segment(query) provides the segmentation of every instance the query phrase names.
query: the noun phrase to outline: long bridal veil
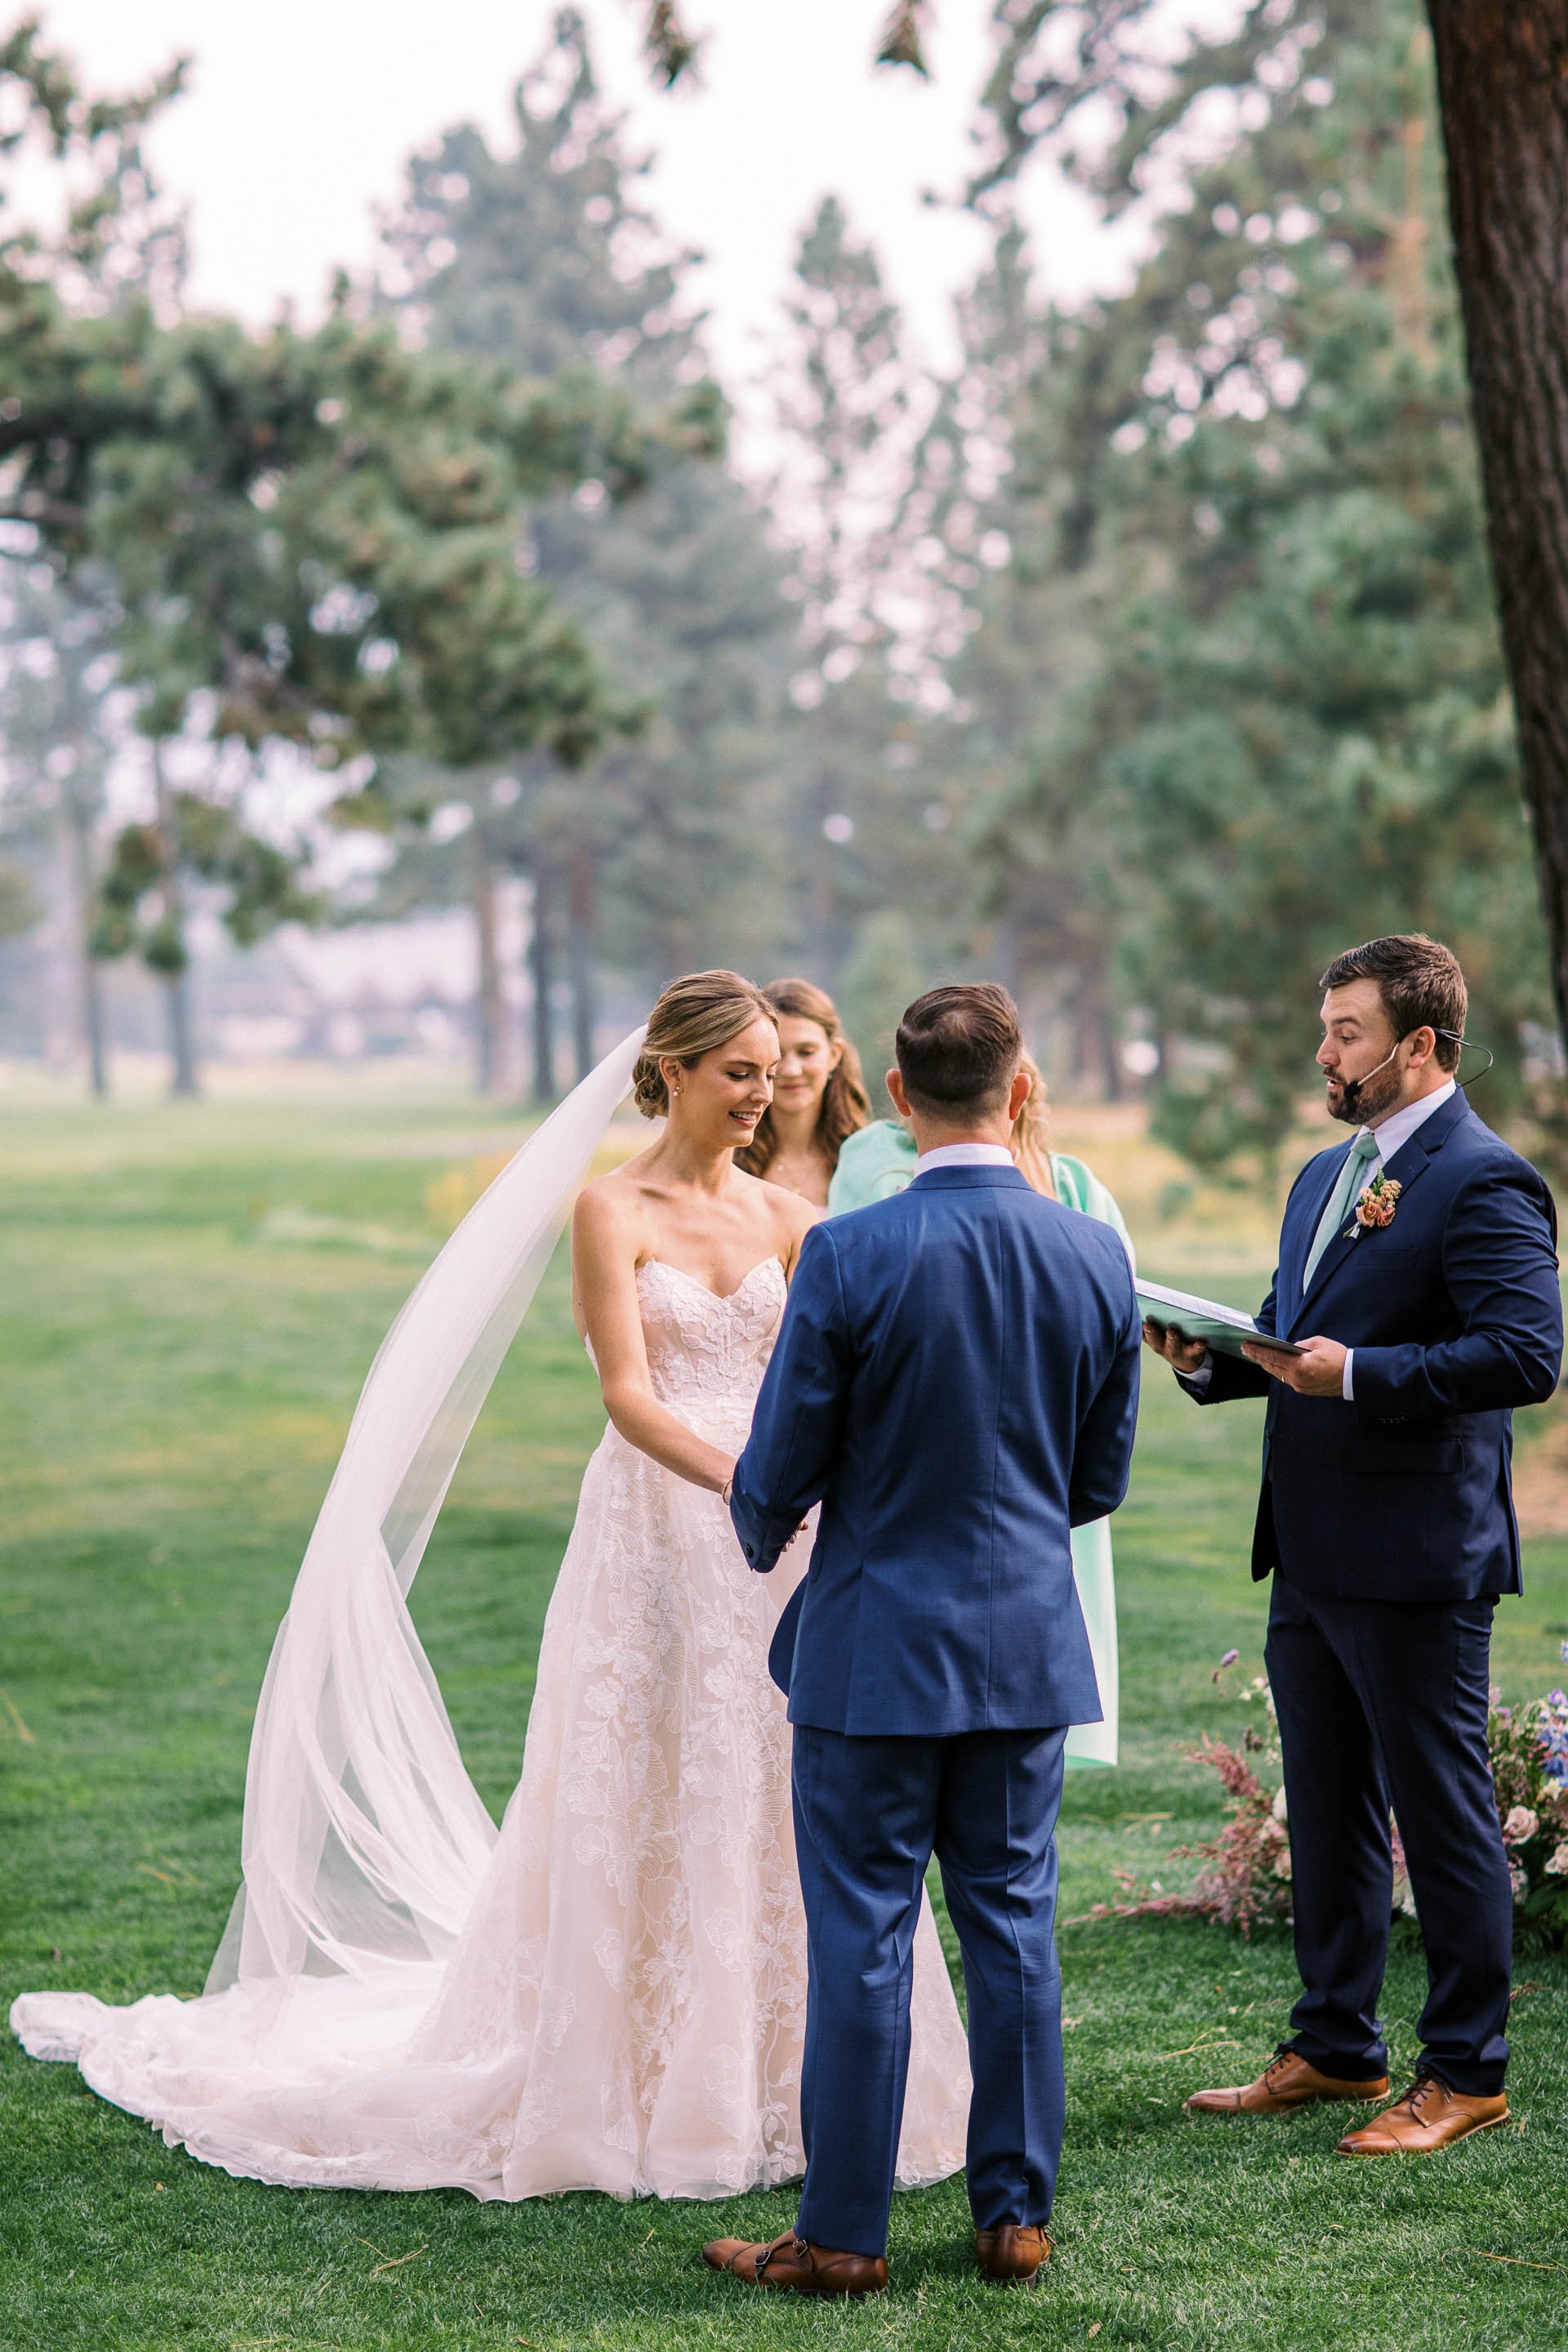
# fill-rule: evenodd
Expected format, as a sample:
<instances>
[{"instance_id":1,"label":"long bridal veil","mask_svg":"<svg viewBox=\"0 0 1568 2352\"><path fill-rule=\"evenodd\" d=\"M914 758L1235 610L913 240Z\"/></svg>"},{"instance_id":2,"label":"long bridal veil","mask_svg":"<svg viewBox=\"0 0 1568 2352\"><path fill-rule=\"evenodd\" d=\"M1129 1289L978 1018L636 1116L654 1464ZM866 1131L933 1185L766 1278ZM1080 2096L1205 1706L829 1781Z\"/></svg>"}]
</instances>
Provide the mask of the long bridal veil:
<instances>
[{"instance_id":1,"label":"long bridal veil","mask_svg":"<svg viewBox=\"0 0 1568 2352\"><path fill-rule=\"evenodd\" d=\"M26 1994L12 2007L12 2027L33 2056L76 2059L102 2095L169 2126L195 2061L241 2033L251 2068L280 2073L308 2042L319 2057L352 2045L356 2014L374 2011L384 2023L405 1998L411 2023L460 1935L498 1834L468 1775L406 1599L475 1419L542 1277L574 1194L632 1078L644 1032L620 1043L518 1151L441 1250L397 1317L372 1365L277 1637L258 1707L247 1767L242 1839L243 1882L201 2000L153 1999L115 2011L83 1994Z\"/></svg>"}]
</instances>

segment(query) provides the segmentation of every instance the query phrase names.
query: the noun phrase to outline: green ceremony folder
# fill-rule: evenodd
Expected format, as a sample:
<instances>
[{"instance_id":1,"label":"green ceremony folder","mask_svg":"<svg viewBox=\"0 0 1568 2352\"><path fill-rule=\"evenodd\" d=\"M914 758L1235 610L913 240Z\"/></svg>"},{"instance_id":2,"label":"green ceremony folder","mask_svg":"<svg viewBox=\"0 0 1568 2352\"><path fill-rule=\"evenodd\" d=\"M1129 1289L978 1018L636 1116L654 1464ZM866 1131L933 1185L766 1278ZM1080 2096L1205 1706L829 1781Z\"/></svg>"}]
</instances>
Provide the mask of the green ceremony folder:
<instances>
[{"instance_id":1,"label":"green ceremony folder","mask_svg":"<svg viewBox=\"0 0 1568 2352\"><path fill-rule=\"evenodd\" d=\"M1241 1311L1139 1277L1135 1281L1136 1298L1143 1317L1220 1351L1240 1356L1243 1342L1249 1339L1284 1353L1296 1354L1305 1352L1300 1345L1260 1332L1254 1319Z\"/></svg>"}]
</instances>

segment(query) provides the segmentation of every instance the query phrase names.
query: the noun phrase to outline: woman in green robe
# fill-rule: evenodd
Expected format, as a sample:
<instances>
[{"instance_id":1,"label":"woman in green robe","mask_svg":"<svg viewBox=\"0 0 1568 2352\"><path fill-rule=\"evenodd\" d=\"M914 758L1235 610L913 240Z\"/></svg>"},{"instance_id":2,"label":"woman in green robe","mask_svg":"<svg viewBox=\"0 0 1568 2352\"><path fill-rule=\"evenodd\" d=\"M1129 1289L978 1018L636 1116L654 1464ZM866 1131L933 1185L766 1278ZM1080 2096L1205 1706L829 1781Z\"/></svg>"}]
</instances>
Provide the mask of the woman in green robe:
<instances>
[{"instance_id":1,"label":"woman in green robe","mask_svg":"<svg viewBox=\"0 0 1568 2352\"><path fill-rule=\"evenodd\" d=\"M1112 1550L1108 1519L1073 1528L1071 1538L1075 1579L1096 1669L1103 1717L1099 1724L1072 1727L1068 1737L1065 1759L1068 1768L1116 1764L1118 1753L1118 1649ZM1035 1086L1014 1129L1012 1148L1016 1163L1035 1187L1072 1209L1113 1227L1135 1266L1133 1244L1115 1199L1081 1160L1047 1149L1045 1137L1046 1087L1037 1065L1024 1057ZM846 1139L828 1191L827 1213L831 1217L901 1192L913 1177L917 1156L914 1139L900 1123L882 1119Z\"/></svg>"}]
</instances>

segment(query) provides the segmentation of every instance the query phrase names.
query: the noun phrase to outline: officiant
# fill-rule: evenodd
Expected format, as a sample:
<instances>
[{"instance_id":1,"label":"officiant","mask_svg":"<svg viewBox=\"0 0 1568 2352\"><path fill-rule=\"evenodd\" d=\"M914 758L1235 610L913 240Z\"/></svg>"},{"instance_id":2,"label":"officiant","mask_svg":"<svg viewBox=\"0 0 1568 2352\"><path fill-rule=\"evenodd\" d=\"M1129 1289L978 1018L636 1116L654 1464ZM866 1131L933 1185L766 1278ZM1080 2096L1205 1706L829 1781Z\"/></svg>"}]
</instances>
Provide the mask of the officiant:
<instances>
[{"instance_id":1,"label":"officiant","mask_svg":"<svg viewBox=\"0 0 1568 2352\"><path fill-rule=\"evenodd\" d=\"M1200 1405L1267 1395L1262 1483L1251 1557L1255 1579L1274 1575L1266 1655L1279 1724L1292 1860L1296 1956L1302 1984L1287 2039L1256 2081L1189 2098L1194 2111L1272 2114L1314 2102L1383 2102L1390 2086L1379 2004L1391 1918L1391 1805L1401 1832L1428 1965L1416 2078L1391 2106L1337 2143L1345 2156L1431 2152L1505 2120L1512 1902L1487 1749L1490 1633L1499 1596L1521 1591L1520 1543L1510 1495L1511 1412L1553 1393L1563 1348L1553 1202L1543 1179L1473 1112L1458 1080L1468 1001L1458 960L1441 944L1414 934L1382 938L1338 956L1322 977L1321 1066L1331 1115L1355 1132L1308 1161L1285 1208L1276 1277L1242 1357L1205 1349L1169 1326L1146 1322L1145 1335ZM1300 1343L1293 1355L1268 1346L1270 1334Z\"/></svg>"}]
</instances>

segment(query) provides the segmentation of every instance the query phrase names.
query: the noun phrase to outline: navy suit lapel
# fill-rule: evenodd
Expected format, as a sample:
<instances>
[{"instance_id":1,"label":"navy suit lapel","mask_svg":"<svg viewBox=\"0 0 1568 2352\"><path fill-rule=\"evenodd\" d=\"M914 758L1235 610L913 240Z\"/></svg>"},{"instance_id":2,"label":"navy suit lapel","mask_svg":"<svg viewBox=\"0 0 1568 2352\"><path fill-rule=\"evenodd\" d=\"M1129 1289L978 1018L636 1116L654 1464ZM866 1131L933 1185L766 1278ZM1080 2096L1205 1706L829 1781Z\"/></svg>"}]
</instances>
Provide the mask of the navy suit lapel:
<instances>
[{"instance_id":1,"label":"navy suit lapel","mask_svg":"<svg viewBox=\"0 0 1568 2352\"><path fill-rule=\"evenodd\" d=\"M1454 1129L1469 1111L1462 1095L1458 1093L1428 1118L1386 1163L1384 1173L1401 1186L1401 1203L1426 1170L1433 1154L1440 1150ZM1326 1246L1309 1286L1289 1319L1283 1336L1291 1338L1327 1282L1352 1259L1368 1237L1356 1221L1354 1202L1348 1205L1344 1225ZM1307 1247L1331 1193L1326 1190L1320 1197ZM1336 1160L1333 1182L1337 1184L1351 1146Z\"/></svg>"},{"instance_id":2,"label":"navy suit lapel","mask_svg":"<svg viewBox=\"0 0 1568 2352\"><path fill-rule=\"evenodd\" d=\"M1458 1092L1423 1124L1389 1160L1384 1173L1401 1184L1402 1195L1417 1181L1436 1151L1440 1150L1455 1129L1471 1114L1463 1096Z\"/></svg>"}]
</instances>

